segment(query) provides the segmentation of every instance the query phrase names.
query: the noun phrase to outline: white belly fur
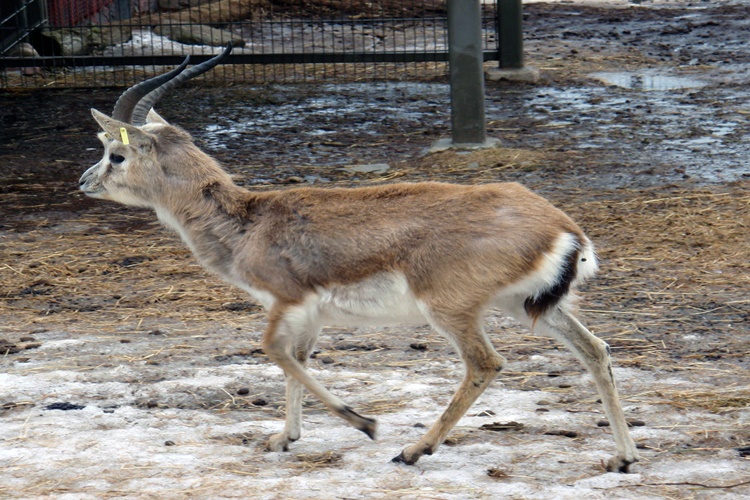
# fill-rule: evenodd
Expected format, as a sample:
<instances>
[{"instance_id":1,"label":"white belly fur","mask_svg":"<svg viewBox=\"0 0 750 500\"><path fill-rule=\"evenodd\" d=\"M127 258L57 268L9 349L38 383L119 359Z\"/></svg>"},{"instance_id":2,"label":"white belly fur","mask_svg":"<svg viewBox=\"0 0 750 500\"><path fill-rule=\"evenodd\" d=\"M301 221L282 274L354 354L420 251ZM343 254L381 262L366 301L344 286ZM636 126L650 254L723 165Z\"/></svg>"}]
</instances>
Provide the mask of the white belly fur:
<instances>
[{"instance_id":1,"label":"white belly fur","mask_svg":"<svg viewBox=\"0 0 750 500\"><path fill-rule=\"evenodd\" d=\"M307 297L303 303L289 311L299 321L305 323L310 322L324 326L384 326L410 324L415 325L428 324L427 320L420 310L420 304L411 291L403 273L379 273L355 284L345 285L335 285L325 288L321 287ZM273 307L275 300L272 294L239 283L235 283L249 293L268 311Z\"/></svg>"},{"instance_id":2,"label":"white belly fur","mask_svg":"<svg viewBox=\"0 0 750 500\"><path fill-rule=\"evenodd\" d=\"M403 274L399 273L380 273L355 284L320 288L313 300L319 312L321 321L324 325L335 326L382 326L400 324L426 324L427 320L420 310L419 302L413 295Z\"/></svg>"}]
</instances>

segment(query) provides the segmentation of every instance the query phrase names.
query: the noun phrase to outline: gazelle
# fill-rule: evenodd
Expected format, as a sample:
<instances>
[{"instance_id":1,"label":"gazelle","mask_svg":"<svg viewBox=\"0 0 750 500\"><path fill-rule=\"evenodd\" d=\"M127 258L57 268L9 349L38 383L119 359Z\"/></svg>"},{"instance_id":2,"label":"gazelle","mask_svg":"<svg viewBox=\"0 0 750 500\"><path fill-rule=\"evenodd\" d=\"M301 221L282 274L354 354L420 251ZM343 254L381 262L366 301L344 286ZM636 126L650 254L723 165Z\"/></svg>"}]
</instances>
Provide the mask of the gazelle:
<instances>
[{"instance_id":1,"label":"gazelle","mask_svg":"<svg viewBox=\"0 0 750 500\"><path fill-rule=\"evenodd\" d=\"M104 131L99 136L105 150L104 157L81 176L80 189L88 196L153 209L162 223L176 231L205 268L251 294L268 311L268 325L263 337L264 352L284 371L286 379L286 418L283 430L269 438L267 449L281 452L301 436L301 399L304 386L335 414L374 439L377 421L359 414L315 380L304 367L323 326L345 325L428 324L452 342L465 364L464 378L444 413L417 443L407 446L393 461L409 464L435 452L457 422L507 363L494 349L483 328L483 316L489 308L499 308L523 324L556 338L569 347L593 376L614 435L617 451L606 470L624 472L639 459L616 392L607 344L595 337L573 316L571 304L575 286L595 273L597 264L593 246L579 227L564 213L517 183L465 186L431 182L394 184L360 188L302 188L255 193L236 186L215 160L198 149L187 132L169 124L151 109L161 95L177 84L214 67L230 52L231 46L223 54L185 71L187 59L179 68L128 89L118 101L111 117L92 109L93 116Z\"/></svg>"}]
</instances>

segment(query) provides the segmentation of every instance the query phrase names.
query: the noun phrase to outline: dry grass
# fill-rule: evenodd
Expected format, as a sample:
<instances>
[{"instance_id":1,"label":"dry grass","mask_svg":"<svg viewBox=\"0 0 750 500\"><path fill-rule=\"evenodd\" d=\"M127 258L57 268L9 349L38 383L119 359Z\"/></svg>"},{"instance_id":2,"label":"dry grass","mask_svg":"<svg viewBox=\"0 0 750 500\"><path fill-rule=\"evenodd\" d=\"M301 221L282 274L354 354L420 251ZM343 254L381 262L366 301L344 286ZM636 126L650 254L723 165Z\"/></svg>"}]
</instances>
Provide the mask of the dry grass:
<instances>
[{"instance_id":1,"label":"dry grass","mask_svg":"<svg viewBox=\"0 0 750 500\"><path fill-rule=\"evenodd\" d=\"M343 455L337 452L330 451L321 453L299 454L295 455L296 462L295 465L300 468L307 470L313 470L325 468L334 467L341 463L343 459Z\"/></svg>"}]
</instances>

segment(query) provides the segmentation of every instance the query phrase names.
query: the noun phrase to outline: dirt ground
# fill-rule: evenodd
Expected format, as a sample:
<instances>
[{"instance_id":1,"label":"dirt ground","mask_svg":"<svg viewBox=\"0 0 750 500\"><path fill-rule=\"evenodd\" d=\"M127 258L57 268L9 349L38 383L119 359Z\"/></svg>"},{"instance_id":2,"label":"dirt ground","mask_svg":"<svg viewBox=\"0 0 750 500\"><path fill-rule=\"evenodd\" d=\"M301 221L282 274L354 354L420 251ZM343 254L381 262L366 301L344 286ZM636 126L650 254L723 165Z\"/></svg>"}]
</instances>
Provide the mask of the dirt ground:
<instances>
[{"instance_id":1,"label":"dirt ground","mask_svg":"<svg viewBox=\"0 0 750 500\"><path fill-rule=\"evenodd\" d=\"M160 227L151 213L88 199L77 192L77 177L102 154L89 108L110 111L120 91L106 89L4 92L0 100L0 496L14 498L743 498L750 494L749 257L750 188L750 24L747 1L529 5L525 7L527 63L542 72L537 84L487 83L488 132L503 146L489 151L425 153L425 148L449 133L448 87L442 82L193 87L164 99L157 108L168 119L184 127L247 188L265 190L306 183L343 186L430 179L464 183L516 180L547 196L576 219L598 247L602 271L582 289L581 319L612 347L622 399L643 459L627 475L605 474L601 465L614 448L590 379L566 351L493 313L488 319L488 333L510 364L435 455L410 468L388 462L440 414L462 372L450 345L426 328L327 330L310 365L316 377L359 411L380 419L380 441L372 442L333 418L313 398L305 402L304 436L286 455L263 452L263 439L283 426L283 377L258 348L265 313L245 295L201 271L177 237ZM389 168L364 174L348 167L387 164Z\"/></svg>"}]
</instances>

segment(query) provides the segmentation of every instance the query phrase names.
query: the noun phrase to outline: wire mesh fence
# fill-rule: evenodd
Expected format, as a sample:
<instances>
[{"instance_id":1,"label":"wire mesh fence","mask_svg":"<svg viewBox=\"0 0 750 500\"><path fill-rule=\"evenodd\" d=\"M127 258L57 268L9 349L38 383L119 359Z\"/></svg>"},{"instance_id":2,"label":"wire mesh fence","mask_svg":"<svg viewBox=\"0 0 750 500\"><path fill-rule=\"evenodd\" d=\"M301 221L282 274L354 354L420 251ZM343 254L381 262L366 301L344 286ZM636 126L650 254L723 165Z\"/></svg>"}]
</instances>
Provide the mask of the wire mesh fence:
<instances>
[{"instance_id":1,"label":"wire mesh fence","mask_svg":"<svg viewBox=\"0 0 750 500\"><path fill-rule=\"evenodd\" d=\"M248 82L441 78L447 73L448 39L445 0L2 0L0 12L0 88L126 86L180 62L189 53L193 62L199 62L219 52L231 41L235 48L227 63L208 77L220 81ZM483 5L483 47L485 60L498 60L496 7L493 0Z\"/></svg>"}]
</instances>

